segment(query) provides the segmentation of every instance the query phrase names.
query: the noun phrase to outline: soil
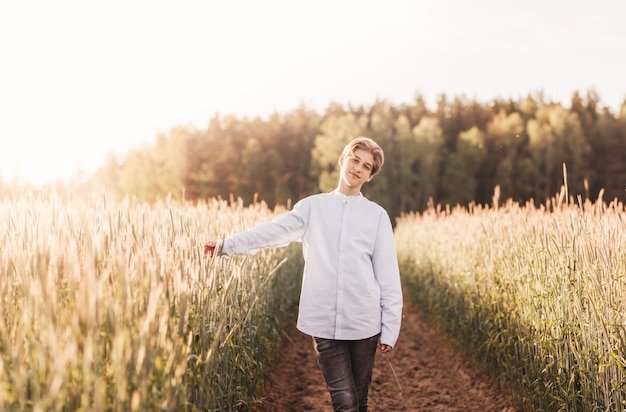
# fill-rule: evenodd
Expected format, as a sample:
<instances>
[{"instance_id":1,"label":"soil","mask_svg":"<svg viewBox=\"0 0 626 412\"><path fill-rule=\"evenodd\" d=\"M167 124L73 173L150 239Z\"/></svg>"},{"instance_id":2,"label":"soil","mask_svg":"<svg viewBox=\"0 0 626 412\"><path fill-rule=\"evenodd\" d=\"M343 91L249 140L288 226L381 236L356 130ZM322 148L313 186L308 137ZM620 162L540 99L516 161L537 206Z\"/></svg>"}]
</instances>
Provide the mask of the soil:
<instances>
[{"instance_id":1,"label":"soil","mask_svg":"<svg viewBox=\"0 0 626 412\"><path fill-rule=\"evenodd\" d=\"M523 410L513 402L508 394L498 388L454 347L425 322L422 318L409 304L405 303L402 327L399 340L391 353L386 355L377 352L369 395L369 411L377 412L381 411L468 412L517 412ZM316 361L311 338L298 330L287 336L278 361L269 372L266 397L260 410L276 412L285 411L332 411L331 400Z\"/></svg>"}]
</instances>

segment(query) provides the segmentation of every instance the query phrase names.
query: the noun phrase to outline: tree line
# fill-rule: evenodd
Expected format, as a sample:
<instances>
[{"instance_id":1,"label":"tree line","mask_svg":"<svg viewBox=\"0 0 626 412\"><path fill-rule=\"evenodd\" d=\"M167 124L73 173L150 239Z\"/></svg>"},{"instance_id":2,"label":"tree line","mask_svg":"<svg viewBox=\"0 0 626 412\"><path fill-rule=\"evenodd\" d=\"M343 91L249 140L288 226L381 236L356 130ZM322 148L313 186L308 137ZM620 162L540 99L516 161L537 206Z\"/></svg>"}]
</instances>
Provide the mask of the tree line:
<instances>
[{"instance_id":1,"label":"tree line","mask_svg":"<svg viewBox=\"0 0 626 412\"><path fill-rule=\"evenodd\" d=\"M434 204L467 205L471 202L491 204L495 186L499 186L500 198L541 203L558 193L564 181L563 164L566 165L569 194L595 200L603 190L604 200L626 200L626 100L617 114L601 104L593 89L584 96L577 92L573 94L570 107L545 100L540 92L518 100L497 100L483 104L460 96L450 100L444 95L440 96L433 111L428 108L422 96L417 95L411 104L394 105L381 99L368 106L344 106L332 102L321 114L302 106L283 114L275 113L266 119L215 115L205 129L178 127L157 136L153 144L131 150L121 159L109 154L105 165L83 184L82 190L104 187L117 198L131 195L142 201L152 202L167 196L196 200L212 197L241 197L245 203L261 200L271 205L288 204L310 194L334 189L338 176L337 157L346 143L356 136L368 136L378 141L385 151L385 165L381 174L363 187L364 195L382 205L395 217L407 212L424 210L431 200Z\"/></svg>"}]
</instances>

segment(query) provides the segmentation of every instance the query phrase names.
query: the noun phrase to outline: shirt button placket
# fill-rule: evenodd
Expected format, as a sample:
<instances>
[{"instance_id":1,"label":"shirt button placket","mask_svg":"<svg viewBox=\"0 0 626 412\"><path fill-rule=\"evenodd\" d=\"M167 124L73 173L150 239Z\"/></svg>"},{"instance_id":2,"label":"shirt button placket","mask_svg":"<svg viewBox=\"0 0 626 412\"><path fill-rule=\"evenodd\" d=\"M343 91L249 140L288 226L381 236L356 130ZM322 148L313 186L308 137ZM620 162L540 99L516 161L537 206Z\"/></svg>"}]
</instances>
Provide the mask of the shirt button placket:
<instances>
[{"instance_id":1,"label":"shirt button placket","mask_svg":"<svg viewBox=\"0 0 626 412\"><path fill-rule=\"evenodd\" d=\"M337 281L337 292L336 296L337 300L337 307L335 327L335 339L344 339L341 332L343 328L343 314L344 296L343 291L344 285L346 261L345 257L346 253L346 245L348 241L348 237L347 230L348 220L347 216L349 208L349 202L347 199L343 201L343 211L341 221L341 226L339 244L338 274Z\"/></svg>"}]
</instances>

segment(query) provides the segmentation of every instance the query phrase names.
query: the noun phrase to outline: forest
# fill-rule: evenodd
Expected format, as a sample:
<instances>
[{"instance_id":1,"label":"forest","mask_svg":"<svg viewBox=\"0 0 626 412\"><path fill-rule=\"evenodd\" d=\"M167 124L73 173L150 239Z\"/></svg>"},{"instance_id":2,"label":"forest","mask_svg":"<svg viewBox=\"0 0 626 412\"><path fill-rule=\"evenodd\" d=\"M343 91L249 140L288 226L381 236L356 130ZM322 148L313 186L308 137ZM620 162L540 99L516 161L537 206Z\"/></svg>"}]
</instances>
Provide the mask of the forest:
<instances>
[{"instance_id":1,"label":"forest","mask_svg":"<svg viewBox=\"0 0 626 412\"><path fill-rule=\"evenodd\" d=\"M139 201L151 202L168 196L190 200L239 197L246 203L264 200L270 207L292 203L309 194L332 190L337 182L337 157L348 140L358 136L367 136L377 140L385 151L385 164L381 174L363 188L364 195L383 205L394 218L406 212L425 210L430 202L443 205L491 204L496 186L502 199L540 204L560 191L566 177L569 195L581 199L626 200L626 99L618 114L602 106L596 91L590 90L584 96L577 92L573 94L569 107L545 100L541 91L516 100L497 99L486 104L460 96L450 99L441 94L434 110L429 109L423 97L418 94L412 103L395 105L381 99L368 106L344 106L331 102L322 115L302 105L286 113L275 113L265 119L214 115L205 129L190 126L174 128L156 136L153 144L131 150L121 159L109 153L105 165L82 183L79 192L99 190L103 185L114 198L134 197Z\"/></svg>"}]
</instances>

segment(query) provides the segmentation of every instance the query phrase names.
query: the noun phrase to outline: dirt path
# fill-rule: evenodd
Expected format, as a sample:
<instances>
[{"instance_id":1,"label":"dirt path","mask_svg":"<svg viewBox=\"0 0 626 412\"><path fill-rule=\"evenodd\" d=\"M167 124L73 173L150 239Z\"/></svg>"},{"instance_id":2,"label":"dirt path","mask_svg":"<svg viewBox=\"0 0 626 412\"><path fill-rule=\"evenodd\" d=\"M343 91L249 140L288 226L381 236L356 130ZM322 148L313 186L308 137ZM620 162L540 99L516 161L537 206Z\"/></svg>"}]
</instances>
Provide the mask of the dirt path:
<instances>
[{"instance_id":1,"label":"dirt path","mask_svg":"<svg viewBox=\"0 0 626 412\"><path fill-rule=\"evenodd\" d=\"M405 304L403 323L400 338L396 347L388 359L384 355L377 353L369 399L369 410L375 412L383 411L470 412L515 412L519 410L507 396L495 389L490 381L468 364L456 350L427 325L409 305ZM332 411L329 395L316 362L310 337L297 332L290 336L290 340L283 349L280 362L270 371L270 382L264 410L273 412L288 411ZM401 387L400 389L388 361L393 365Z\"/></svg>"}]
</instances>

